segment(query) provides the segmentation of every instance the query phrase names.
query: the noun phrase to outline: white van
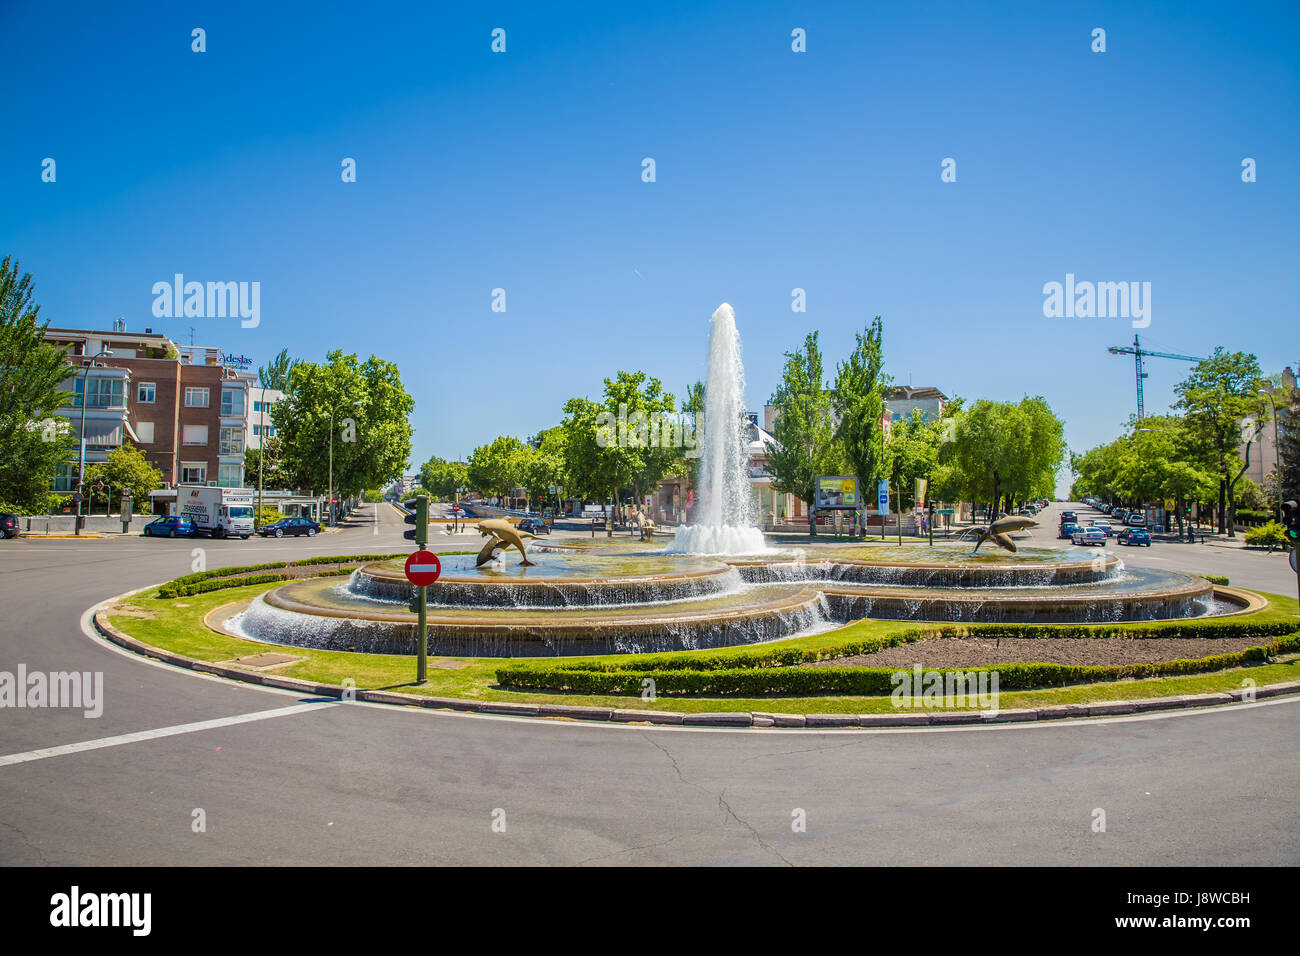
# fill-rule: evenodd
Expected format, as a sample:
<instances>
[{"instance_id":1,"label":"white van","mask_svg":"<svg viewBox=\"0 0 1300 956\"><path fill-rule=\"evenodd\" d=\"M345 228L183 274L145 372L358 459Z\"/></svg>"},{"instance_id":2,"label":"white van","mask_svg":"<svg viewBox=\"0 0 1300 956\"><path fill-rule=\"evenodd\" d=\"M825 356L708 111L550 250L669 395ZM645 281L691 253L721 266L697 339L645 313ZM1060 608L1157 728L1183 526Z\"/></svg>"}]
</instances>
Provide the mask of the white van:
<instances>
[{"instance_id":1,"label":"white van","mask_svg":"<svg viewBox=\"0 0 1300 956\"><path fill-rule=\"evenodd\" d=\"M190 517L194 523L196 532L206 532L217 538L237 536L247 540L254 532L254 493L252 489L240 489L201 485L179 484L176 489L176 513Z\"/></svg>"}]
</instances>

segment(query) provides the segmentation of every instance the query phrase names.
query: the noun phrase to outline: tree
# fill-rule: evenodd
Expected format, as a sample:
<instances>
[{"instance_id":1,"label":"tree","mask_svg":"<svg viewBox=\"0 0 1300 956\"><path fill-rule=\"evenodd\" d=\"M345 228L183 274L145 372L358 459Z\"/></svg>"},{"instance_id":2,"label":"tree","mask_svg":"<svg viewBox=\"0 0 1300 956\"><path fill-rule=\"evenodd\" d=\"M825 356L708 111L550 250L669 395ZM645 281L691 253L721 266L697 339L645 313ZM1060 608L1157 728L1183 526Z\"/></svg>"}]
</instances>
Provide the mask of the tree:
<instances>
[{"instance_id":1,"label":"tree","mask_svg":"<svg viewBox=\"0 0 1300 956\"><path fill-rule=\"evenodd\" d=\"M888 377L882 374L883 357L881 316L877 315L865 332L856 334L856 346L846 362L838 366L834 396L834 406L839 418L836 433L842 456L848 467L864 486L870 487L888 471L885 451L883 428L884 406L883 388L888 384Z\"/></svg>"},{"instance_id":2,"label":"tree","mask_svg":"<svg viewBox=\"0 0 1300 956\"><path fill-rule=\"evenodd\" d=\"M893 423L886 444L886 456L889 468L888 478L898 494L900 512L915 508L915 484L917 479L931 480L938 466L947 415L939 419L928 418L921 409L914 409L908 418Z\"/></svg>"},{"instance_id":3,"label":"tree","mask_svg":"<svg viewBox=\"0 0 1300 956\"><path fill-rule=\"evenodd\" d=\"M945 486L971 500L973 510L980 500L988 502L991 512L1011 511L1013 501L1049 495L1054 490L1056 473L1065 459L1064 425L1041 397L1034 396L1014 403L979 400L957 417L953 431L954 440L947 464L950 470L945 474Z\"/></svg>"},{"instance_id":4,"label":"tree","mask_svg":"<svg viewBox=\"0 0 1300 956\"><path fill-rule=\"evenodd\" d=\"M259 367L258 376L260 387L266 389L277 390L286 393L291 392L291 379L294 369L300 364L300 360L290 358L287 349L282 349L268 365Z\"/></svg>"},{"instance_id":5,"label":"tree","mask_svg":"<svg viewBox=\"0 0 1300 956\"><path fill-rule=\"evenodd\" d=\"M149 493L161 487L163 483L163 476L160 470L150 465L142 452L128 442L110 451L105 462L88 466L86 481L88 487L102 480L110 489L112 493L120 495L124 488L131 488L133 501L142 504L147 503Z\"/></svg>"},{"instance_id":6,"label":"tree","mask_svg":"<svg viewBox=\"0 0 1300 956\"><path fill-rule=\"evenodd\" d=\"M245 452L244 474L250 477L261 474L262 487L274 489L291 490L297 486L293 476L285 465L283 459L283 451L280 438L276 436L262 439L261 448L247 448Z\"/></svg>"},{"instance_id":7,"label":"tree","mask_svg":"<svg viewBox=\"0 0 1300 956\"><path fill-rule=\"evenodd\" d=\"M1280 460L1281 470L1277 480L1279 501L1300 500L1300 388L1291 391L1286 409L1279 409L1278 449Z\"/></svg>"},{"instance_id":8,"label":"tree","mask_svg":"<svg viewBox=\"0 0 1300 956\"><path fill-rule=\"evenodd\" d=\"M533 450L517 438L510 436L500 436L488 445L478 447L469 455L467 473L469 486L484 495L505 497L511 495L514 489L522 485Z\"/></svg>"},{"instance_id":9,"label":"tree","mask_svg":"<svg viewBox=\"0 0 1300 956\"><path fill-rule=\"evenodd\" d=\"M1248 467L1252 440L1245 441L1246 453L1243 464L1237 450L1243 443L1243 430L1245 423L1254 421L1256 427L1265 420L1266 406L1259 393L1263 379L1255 355L1238 352L1228 353L1219 346L1210 357L1196 364L1187 378L1174 387L1179 399L1175 406L1184 412L1192 445L1204 467L1218 476L1219 486L1218 530L1235 538L1235 525L1232 515L1235 485Z\"/></svg>"},{"instance_id":10,"label":"tree","mask_svg":"<svg viewBox=\"0 0 1300 956\"><path fill-rule=\"evenodd\" d=\"M811 332L806 337L801 351L787 352L782 380L771 400L777 411L772 432L775 443L767 442L768 469L772 476L772 487L777 493L794 495L808 505L811 534L816 535L816 525L812 512L815 493L814 480L817 475L836 472L839 467L839 450L836 445L830 393L824 383L823 361L818 342L818 332Z\"/></svg>"},{"instance_id":11,"label":"tree","mask_svg":"<svg viewBox=\"0 0 1300 956\"><path fill-rule=\"evenodd\" d=\"M460 462L447 461L437 456L433 456L419 469L419 484L432 494L442 498L453 498L459 489L468 487L468 467Z\"/></svg>"},{"instance_id":12,"label":"tree","mask_svg":"<svg viewBox=\"0 0 1300 956\"><path fill-rule=\"evenodd\" d=\"M6 256L0 264L0 502L4 508L27 511L43 509L53 478L73 454L76 442L69 422L54 417L55 410L73 396L61 386L70 373L64 349L47 344L42 335L48 324L38 322L39 306L32 304L34 292L30 274L19 274L19 264Z\"/></svg>"},{"instance_id":13,"label":"tree","mask_svg":"<svg viewBox=\"0 0 1300 956\"><path fill-rule=\"evenodd\" d=\"M337 350L328 354L325 364L302 362L294 367L291 377L292 387L285 400L273 406L272 417L282 449L282 463L296 488L324 489L328 486L332 422L333 486L344 497L358 495L368 487L384 486L400 476L410 455L412 430L408 418L415 404L402 385L397 365L372 356L362 364L355 354L346 355Z\"/></svg>"},{"instance_id":14,"label":"tree","mask_svg":"<svg viewBox=\"0 0 1300 956\"><path fill-rule=\"evenodd\" d=\"M619 370L614 379L604 379L604 399L600 404L584 397L571 398L564 406L565 417L560 426L564 437L556 445L563 475L573 490L601 499L609 496L617 506L624 490L633 490L638 496L680 466L685 454L683 419L675 414L675 397L663 391L661 381L642 372L632 373ZM612 519L607 526L612 535Z\"/></svg>"}]
</instances>

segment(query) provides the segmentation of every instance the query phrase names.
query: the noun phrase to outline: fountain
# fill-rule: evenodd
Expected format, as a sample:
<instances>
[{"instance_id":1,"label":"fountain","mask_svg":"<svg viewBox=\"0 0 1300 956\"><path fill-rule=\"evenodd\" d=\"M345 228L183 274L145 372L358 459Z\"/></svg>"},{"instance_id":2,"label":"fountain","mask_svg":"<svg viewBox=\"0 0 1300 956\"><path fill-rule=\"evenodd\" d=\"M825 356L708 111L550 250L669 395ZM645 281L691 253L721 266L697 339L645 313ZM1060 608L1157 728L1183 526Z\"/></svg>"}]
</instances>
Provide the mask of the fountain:
<instances>
[{"instance_id":1,"label":"fountain","mask_svg":"<svg viewBox=\"0 0 1300 956\"><path fill-rule=\"evenodd\" d=\"M744 407L744 373L739 336L732 307L724 302L712 315L705 401L705 415L701 448L699 502L696 507L697 524L681 526L668 549L669 553L715 555L761 554L769 552L756 520L754 499L747 472L748 444L743 427Z\"/></svg>"},{"instance_id":2,"label":"fountain","mask_svg":"<svg viewBox=\"0 0 1300 956\"><path fill-rule=\"evenodd\" d=\"M428 652L448 656L549 656L683 650L756 643L824 629L866 617L941 622L1093 623L1167 619L1236 612L1241 606L1204 579L1176 572L1127 569L1117 557L1076 548L1018 548L1009 537L1026 519L1001 519L978 533L1004 550L979 553L960 543L890 547L866 542L813 541L785 550L770 547L755 522L755 505L747 474L747 442L743 430L744 374L733 309L724 302L712 316L697 523L680 529L671 547L660 551L632 538L565 539L525 545L506 519L485 520L479 527L490 538L480 555L445 555L441 579L428 588ZM407 607L411 592L398 560L378 560L360 566L344 584L329 578L296 580L208 616L211 626L244 637L276 644L361 652L412 654L416 644L416 616ZM491 559L508 544L525 556L521 565Z\"/></svg>"}]
</instances>

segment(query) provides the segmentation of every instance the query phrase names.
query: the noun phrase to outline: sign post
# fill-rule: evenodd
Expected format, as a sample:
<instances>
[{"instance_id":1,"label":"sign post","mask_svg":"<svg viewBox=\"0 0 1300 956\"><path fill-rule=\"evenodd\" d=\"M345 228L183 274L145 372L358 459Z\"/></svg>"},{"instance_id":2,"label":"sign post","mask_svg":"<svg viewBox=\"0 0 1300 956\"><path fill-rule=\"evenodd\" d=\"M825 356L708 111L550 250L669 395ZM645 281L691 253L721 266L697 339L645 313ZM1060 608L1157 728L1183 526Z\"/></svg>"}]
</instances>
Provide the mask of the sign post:
<instances>
[{"instance_id":1,"label":"sign post","mask_svg":"<svg viewBox=\"0 0 1300 956\"><path fill-rule=\"evenodd\" d=\"M407 560L404 568L406 577L415 588L410 608L417 616L418 631L417 640L417 683L424 683L427 678L427 622L426 618L427 586L437 580L441 571L440 562L437 555L424 549L427 543L429 498L423 494L403 503L412 512L403 520L416 526L411 530L404 532L404 537L415 541L418 549Z\"/></svg>"},{"instance_id":2,"label":"sign post","mask_svg":"<svg viewBox=\"0 0 1300 956\"><path fill-rule=\"evenodd\" d=\"M887 519L890 507L890 492L889 483L887 479L878 480L878 511L881 517L882 531L882 541L885 540Z\"/></svg>"}]
</instances>

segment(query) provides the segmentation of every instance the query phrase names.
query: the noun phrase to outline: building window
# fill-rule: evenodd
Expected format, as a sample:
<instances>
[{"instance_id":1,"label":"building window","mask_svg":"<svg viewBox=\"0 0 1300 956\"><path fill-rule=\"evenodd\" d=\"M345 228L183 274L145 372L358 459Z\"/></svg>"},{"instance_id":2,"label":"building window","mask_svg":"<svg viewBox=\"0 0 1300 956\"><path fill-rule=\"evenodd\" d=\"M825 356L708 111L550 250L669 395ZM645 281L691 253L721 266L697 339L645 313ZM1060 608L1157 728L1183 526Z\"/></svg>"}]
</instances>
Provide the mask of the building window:
<instances>
[{"instance_id":1,"label":"building window","mask_svg":"<svg viewBox=\"0 0 1300 956\"><path fill-rule=\"evenodd\" d=\"M76 489L78 469L77 463L66 463L61 466L54 476L50 491L68 494Z\"/></svg>"},{"instance_id":2,"label":"building window","mask_svg":"<svg viewBox=\"0 0 1300 956\"><path fill-rule=\"evenodd\" d=\"M205 387L187 387L185 390L185 407L200 407L205 408L209 406L209 389Z\"/></svg>"},{"instance_id":3,"label":"building window","mask_svg":"<svg viewBox=\"0 0 1300 956\"><path fill-rule=\"evenodd\" d=\"M154 441L154 422L136 422L135 430L139 443L144 444L152 444Z\"/></svg>"},{"instance_id":4,"label":"building window","mask_svg":"<svg viewBox=\"0 0 1300 956\"><path fill-rule=\"evenodd\" d=\"M242 464L221 464L219 467L219 474L218 483L220 487L237 488L242 487L243 483L243 468Z\"/></svg>"},{"instance_id":5,"label":"building window","mask_svg":"<svg viewBox=\"0 0 1300 956\"><path fill-rule=\"evenodd\" d=\"M275 437L275 430L273 426L269 425L263 426L259 424L253 424L253 434L258 437Z\"/></svg>"},{"instance_id":6,"label":"building window","mask_svg":"<svg viewBox=\"0 0 1300 956\"><path fill-rule=\"evenodd\" d=\"M148 382L143 382L138 385L137 394L137 403L155 403L156 397L156 383Z\"/></svg>"},{"instance_id":7,"label":"building window","mask_svg":"<svg viewBox=\"0 0 1300 956\"><path fill-rule=\"evenodd\" d=\"M208 427L205 425L183 425L183 445L207 445L208 441Z\"/></svg>"},{"instance_id":8,"label":"building window","mask_svg":"<svg viewBox=\"0 0 1300 956\"><path fill-rule=\"evenodd\" d=\"M245 391L237 389L222 389L221 413L222 417L244 417L246 405Z\"/></svg>"},{"instance_id":9,"label":"building window","mask_svg":"<svg viewBox=\"0 0 1300 956\"><path fill-rule=\"evenodd\" d=\"M94 408L124 407L124 380L119 378L91 378L87 380L85 376L78 376L75 380L73 406L81 407L84 391L87 408Z\"/></svg>"},{"instance_id":10,"label":"building window","mask_svg":"<svg viewBox=\"0 0 1300 956\"><path fill-rule=\"evenodd\" d=\"M222 426L220 430L219 454L224 455L242 454L244 450L244 431L242 427L232 426Z\"/></svg>"},{"instance_id":11,"label":"building window","mask_svg":"<svg viewBox=\"0 0 1300 956\"><path fill-rule=\"evenodd\" d=\"M206 483L206 463L194 462L182 462L181 473L181 482L189 484L202 484Z\"/></svg>"}]
</instances>

